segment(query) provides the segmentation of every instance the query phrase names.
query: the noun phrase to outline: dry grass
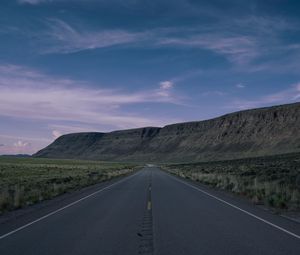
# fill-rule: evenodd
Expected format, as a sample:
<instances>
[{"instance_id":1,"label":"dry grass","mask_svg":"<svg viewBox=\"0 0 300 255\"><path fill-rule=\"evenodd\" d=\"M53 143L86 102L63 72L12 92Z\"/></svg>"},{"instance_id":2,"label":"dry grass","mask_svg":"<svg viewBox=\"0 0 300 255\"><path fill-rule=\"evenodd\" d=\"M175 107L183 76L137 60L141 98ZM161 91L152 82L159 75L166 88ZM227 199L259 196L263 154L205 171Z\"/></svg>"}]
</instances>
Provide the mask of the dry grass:
<instances>
[{"instance_id":1,"label":"dry grass","mask_svg":"<svg viewBox=\"0 0 300 255\"><path fill-rule=\"evenodd\" d=\"M174 174L212 186L221 189L230 191L247 197L257 204L264 204L274 208L300 211L300 154L288 154L278 156L264 157L226 161L200 163L186 164L176 164L164 166L166 170Z\"/></svg>"},{"instance_id":2,"label":"dry grass","mask_svg":"<svg viewBox=\"0 0 300 255\"><path fill-rule=\"evenodd\" d=\"M34 158L10 158L0 157L0 214L5 211L16 209L28 205L36 203L43 200L52 198L61 194L75 190L90 185L105 181L115 177L129 174L135 170L136 166L129 164L89 161L67 160L36 159Z\"/></svg>"}]
</instances>

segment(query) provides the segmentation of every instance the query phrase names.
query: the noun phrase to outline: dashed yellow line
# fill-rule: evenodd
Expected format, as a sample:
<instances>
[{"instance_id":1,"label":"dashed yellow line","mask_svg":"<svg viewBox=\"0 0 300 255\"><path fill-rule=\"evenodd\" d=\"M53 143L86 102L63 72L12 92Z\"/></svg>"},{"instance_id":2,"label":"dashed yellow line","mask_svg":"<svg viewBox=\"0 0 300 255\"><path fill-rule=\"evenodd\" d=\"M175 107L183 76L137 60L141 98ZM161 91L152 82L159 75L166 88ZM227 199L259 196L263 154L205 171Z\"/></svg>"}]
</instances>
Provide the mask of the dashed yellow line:
<instances>
[{"instance_id":1,"label":"dashed yellow line","mask_svg":"<svg viewBox=\"0 0 300 255\"><path fill-rule=\"evenodd\" d=\"M147 205L147 209L150 210L151 210L152 205L151 201L148 201Z\"/></svg>"}]
</instances>

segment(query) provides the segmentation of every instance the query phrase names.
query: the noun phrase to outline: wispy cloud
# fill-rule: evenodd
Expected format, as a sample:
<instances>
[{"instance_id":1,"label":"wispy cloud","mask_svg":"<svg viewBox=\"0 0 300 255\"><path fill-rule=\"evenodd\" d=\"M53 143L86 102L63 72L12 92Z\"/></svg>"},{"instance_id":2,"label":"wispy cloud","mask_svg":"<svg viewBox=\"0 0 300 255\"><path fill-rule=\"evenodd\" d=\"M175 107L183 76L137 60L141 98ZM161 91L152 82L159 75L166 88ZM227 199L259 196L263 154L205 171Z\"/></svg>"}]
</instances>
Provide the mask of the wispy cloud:
<instances>
[{"instance_id":1,"label":"wispy cloud","mask_svg":"<svg viewBox=\"0 0 300 255\"><path fill-rule=\"evenodd\" d=\"M208 28L196 27L192 29L183 27L159 27L154 29L138 31L134 31L118 29L91 29L85 25L76 24L76 26L57 18L48 18L45 22L46 27L45 31L34 36L38 38L40 53L48 54L53 53L60 53L67 54L87 50L91 50L116 46L157 47L185 47L209 50L226 57L227 59L236 64L245 64L250 62L261 54L258 39L255 35L246 35L240 32L230 32L225 33L222 25L213 25Z\"/></svg>"},{"instance_id":2,"label":"wispy cloud","mask_svg":"<svg viewBox=\"0 0 300 255\"><path fill-rule=\"evenodd\" d=\"M118 29L112 30L108 30L90 31L86 28L77 29L69 24L59 19L48 19L47 24L49 30L45 33L47 40L45 48L41 51L44 53L71 53L86 50L90 50L99 48L103 48L134 43L142 40L147 37L147 32L136 33Z\"/></svg>"},{"instance_id":3,"label":"wispy cloud","mask_svg":"<svg viewBox=\"0 0 300 255\"><path fill-rule=\"evenodd\" d=\"M83 123L77 123L76 125L74 124L48 124L49 128L53 130L51 135L55 136L53 133L55 130L59 132L61 134L73 133L84 132L99 131L96 125L91 125ZM56 134L58 134L57 132Z\"/></svg>"},{"instance_id":4,"label":"wispy cloud","mask_svg":"<svg viewBox=\"0 0 300 255\"><path fill-rule=\"evenodd\" d=\"M52 2L52 0L19 0L17 1L21 4L26 4L35 5L47 2Z\"/></svg>"},{"instance_id":5,"label":"wispy cloud","mask_svg":"<svg viewBox=\"0 0 300 255\"><path fill-rule=\"evenodd\" d=\"M244 89L246 87L243 83L239 83L234 86L239 89Z\"/></svg>"},{"instance_id":6,"label":"wispy cloud","mask_svg":"<svg viewBox=\"0 0 300 255\"><path fill-rule=\"evenodd\" d=\"M236 108L241 110L260 107L273 105L276 104L280 104L296 102L300 100L300 83L298 83L290 86L290 88L278 92L263 96L257 99L253 100L243 100L241 99L235 100L231 106L231 108Z\"/></svg>"},{"instance_id":7,"label":"wispy cloud","mask_svg":"<svg viewBox=\"0 0 300 255\"><path fill-rule=\"evenodd\" d=\"M249 62L259 55L258 50L255 39L251 37L247 36L229 36L217 34L201 34L203 35L192 36L188 38L167 38L160 41L160 45L169 45L180 46L191 47L210 50L227 57L231 61L238 64L244 64Z\"/></svg>"},{"instance_id":8,"label":"wispy cloud","mask_svg":"<svg viewBox=\"0 0 300 255\"><path fill-rule=\"evenodd\" d=\"M173 88L174 84L172 81L162 81L164 82L160 82L160 88L163 90L168 90Z\"/></svg>"},{"instance_id":9,"label":"wispy cloud","mask_svg":"<svg viewBox=\"0 0 300 255\"><path fill-rule=\"evenodd\" d=\"M183 49L208 50L226 59L236 67L244 69L242 71L255 72L275 68L279 69L281 65L275 62L277 58L271 57L279 54L283 54L286 60L281 60L288 64L287 69L291 69L290 66L298 70L299 64L298 57L300 53L299 43L295 42L286 42L282 36L284 32L299 31L299 24L279 18L259 16L247 16L239 19L230 19L230 23L225 21L219 17L216 22L207 24L204 26L194 26L193 28L181 26L165 27L160 26L155 28L138 30L134 29L123 29L93 28L81 20L75 23L71 23L61 19L55 18L48 18L44 20L44 27L43 31L34 32L30 31L17 31L6 28L6 32L15 33L23 33L24 37L30 35L30 41L33 37L32 45L36 46L36 51L43 54L59 53L64 54L117 46L128 47L154 48L167 47L179 47ZM27 0L35 2L39 0Z\"/></svg>"},{"instance_id":10,"label":"wispy cloud","mask_svg":"<svg viewBox=\"0 0 300 255\"><path fill-rule=\"evenodd\" d=\"M277 16L273 16L267 15L269 16L257 15L249 15L242 18L230 20L230 23L224 23L225 27L231 26L239 31L246 29L248 33L256 35L258 34L262 36L276 36L282 32L291 31L299 31L299 26L295 20L289 20L286 16L285 18Z\"/></svg>"},{"instance_id":11,"label":"wispy cloud","mask_svg":"<svg viewBox=\"0 0 300 255\"><path fill-rule=\"evenodd\" d=\"M14 144L15 147L25 147L31 144L27 143L29 142L24 142L20 140L15 143Z\"/></svg>"},{"instance_id":12,"label":"wispy cloud","mask_svg":"<svg viewBox=\"0 0 300 255\"><path fill-rule=\"evenodd\" d=\"M29 142L33 141L44 142L48 143L52 141L51 140L46 138L30 137L19 136L5 135L0 134L0 138L3 139L7 139L12 140L10 139L17 140L15 139L20 140L24 141L22 140L31 141Z\"/></svg>"},{"instance_id":13,"label":"wispy cloud","mask_svg":"<svg viewBox=\"0 0 300 255\"><path fill-rule=\"evenodd\" d=\"M61 132L57 130L53 130L52 133L54 139L56 139L62 135L62 133Z\"/></svg>"},{"instance_id":14,"label":"wispy cloud","mask_svg":"<svg viewBox=\"0 0 300 255\"><path fill-rule=\"evenodd\" d=\"M3 154L31 154L44 147L54 140L52 139L41 138L35 137L24 137L16 135L17 136L9 135L0 135L0 139L2 146L0 146L0 155Z\"/></svg>"},{"instance_id":15,"label":"wispy cloud","mask_svg":"<svg viewBox=\"0 0 300 255\"><path fill-rule=\"evenodd\" d=\"M33 146L32 142L26 139L23 139L19 137L14 137L2 135L0 135L0 139L5 142L0 144L0 155L3 154L30 154L35 152L38 148L34 145ZM32 139L35 140L37 139Z\"/></svg>"},{"instance_id":16,"label":"wispy cloud","mask_svg":"<svg viewBox=\"0 0 300 255\"><path fill-rule=\"evenodd\" d=\"M174 82L170 81L163 81L159 83L159 89L157 91L157 95L162 97L164 98L168 98L172 97L171 90L172 90L174 86Z\"/></svg>"},{"instance_id":17,"label":"wispy cloud","mask_svg":"<svg viewBox=\"0 0 300 255\"><path fill-rule=\"evenodd\" d=\"M36 147L35 149L30 143L19 140L15 143L11 144L7 144L3 146L0 146L0 155L3 154L30 154L36 151Z\"/></svg>"},{"instance_id":18,"label":"wispy cloud","mask_svg":"<svg viewBox=\"0 0 300 255\"><path fill-rule=\"evenodd\" d=\"M99 89L91 88L91 84L79 81L68 79L51 77L31 69L18 66L7 65L9 66L0 66L0 111L2 116L11 116L23 118L51 120L72 121L89 124L99 124L104 123L108 126L112 126L116 128L125 128L149 125L158 125L165 124L167 120L162 120L144 117L128 112L124 112L122 107L130 104L149 103L178 103L177 98L170 93L159 93L161 89L139 91L132 93L127 93L119 90Z\"/></svg>"},{"instance_id":19,"label":"wispy cloud","mask_svg":"<svg viewBox=\"0 0 300 255\"><path fill-rule=\"evenodd\" d=\"M290 69L291 65L299 69L299 64L298 57L300 53L299 43L287 41L283 35L286 33L299 33L299 23L294 20L285 19L278 17L249 15L239 18L223 19L223 16L214 17L216 21L202 26L195 26L192 28L177 28L177 30L166 30L165 34L161 33L156 43L161 46L170 47L190 48L210 51L222 56L231 62L234 66L239 68L243 71L248 71L253 72L265 70L279 69L280 64L276 63L277 57L281 54L285 55L285 62L289 66L285 69ZM285 68L281 64L281 69Z\"/></svg>"}]
</instances>

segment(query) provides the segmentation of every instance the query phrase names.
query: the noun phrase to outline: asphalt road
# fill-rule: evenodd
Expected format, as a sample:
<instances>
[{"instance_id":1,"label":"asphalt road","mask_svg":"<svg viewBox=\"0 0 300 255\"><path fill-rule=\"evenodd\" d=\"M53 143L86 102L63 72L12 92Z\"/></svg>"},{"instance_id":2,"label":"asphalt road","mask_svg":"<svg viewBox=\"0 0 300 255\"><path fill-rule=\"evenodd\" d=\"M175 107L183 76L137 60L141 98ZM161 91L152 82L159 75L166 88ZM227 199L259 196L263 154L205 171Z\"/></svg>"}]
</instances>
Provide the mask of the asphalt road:
<instances>
[{"instance_id":1,"label":"asphalt road","mask_svg":"<svg viewBox=\"0 0 300 255\"><path fill-rule=\"evenodd\" d=\"M112 183L107 183L74 197L43 209L34 211L28 215L9 220L4 223L0 224L0 255L30 254L34 255L63 254L101 254L105 255L118 254L156 254L173 255L193 254L197 255L222 254L254 254L287 255L300 254L300 224L259 209L242 200L171 176L154 167L148 167L133 175Z\"/></svg>"}]
</instances>

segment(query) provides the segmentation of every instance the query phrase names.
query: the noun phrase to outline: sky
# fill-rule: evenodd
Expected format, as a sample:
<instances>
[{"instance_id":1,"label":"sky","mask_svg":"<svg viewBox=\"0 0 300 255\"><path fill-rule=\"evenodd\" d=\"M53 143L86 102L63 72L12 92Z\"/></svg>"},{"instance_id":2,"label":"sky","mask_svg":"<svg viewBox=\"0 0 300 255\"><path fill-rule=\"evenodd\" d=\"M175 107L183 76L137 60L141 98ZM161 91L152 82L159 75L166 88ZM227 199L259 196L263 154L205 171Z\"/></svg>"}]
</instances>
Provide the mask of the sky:
<instances>
[{"instance_id":1,"label":"sky","mask_svg":"<svg viewBox=\"0 0 300 255\"><path fill-rule=\"evenodd\" d=\"M300 1L278 0L210 0L204 1L178 0L2 0L0 8L0 154L31 154L46 146L62 134L93 131L102 132L147 126L162 126L173 123L210 119L230 112L300 101Z\"/></svg>"}]
</instances>

